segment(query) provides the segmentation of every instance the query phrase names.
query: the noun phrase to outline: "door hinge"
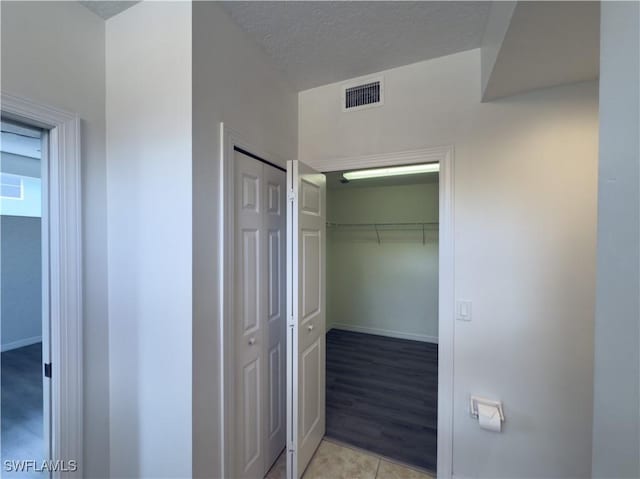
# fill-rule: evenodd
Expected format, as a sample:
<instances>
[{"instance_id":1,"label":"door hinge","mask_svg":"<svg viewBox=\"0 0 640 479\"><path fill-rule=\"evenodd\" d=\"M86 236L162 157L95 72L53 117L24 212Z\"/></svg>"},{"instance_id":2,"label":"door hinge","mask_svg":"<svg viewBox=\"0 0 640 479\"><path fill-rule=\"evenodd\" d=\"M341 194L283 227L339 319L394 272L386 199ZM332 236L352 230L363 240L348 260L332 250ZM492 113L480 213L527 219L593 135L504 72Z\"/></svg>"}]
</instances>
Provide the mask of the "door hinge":
<instances>
[{"instance_id":1,"label":"door hinge","mask_svg":"<svg viewBox=\"0 0 640 479\"><path fill-rule=\"evenodd\" d=\"M50 363L44 363L44 376L48 378L51 378L52 376L52 364Z\"/></svg>"},{"instance_id":2,"label":"door hinge","mask_svg":"<svg viewBox=\"0 0 640 479\"><path fill-rule=\"evenodd\" d=\"M291 444L290 443L288 447L288 451L289 453L293 453L295 452L295 448L293 443L292 443Z\"/></svg>"},{"instance_id":3,"label":"door hinge","mask_svg":"<svg viewBox=\"0 0 640 479\"><path fill-rule=\"evenodd\" d=\"M296 197L296 195L293 189L290 189L287 194L287 197L288 201L293 202L295 201Z\"/></svg>"}]
</instances>

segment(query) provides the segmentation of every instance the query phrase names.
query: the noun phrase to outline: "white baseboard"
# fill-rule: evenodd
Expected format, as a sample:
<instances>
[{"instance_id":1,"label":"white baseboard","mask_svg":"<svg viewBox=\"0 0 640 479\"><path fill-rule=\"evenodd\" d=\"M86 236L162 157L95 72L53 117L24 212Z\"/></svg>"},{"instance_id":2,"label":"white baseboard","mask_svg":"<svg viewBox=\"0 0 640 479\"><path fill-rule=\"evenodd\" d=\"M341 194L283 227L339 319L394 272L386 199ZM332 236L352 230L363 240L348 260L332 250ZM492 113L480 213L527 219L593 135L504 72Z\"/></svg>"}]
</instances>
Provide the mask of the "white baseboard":
<instances>
[{"instance_id":1,"label":"white baseboard","mask_svg":"<svg viewBox=\"0 0 640 479\"><path fill-rule=\"evenodd\" d=\"M3 352L34 344L42 342L42 337L40 336L31 337L22 339L7 343L1 345L1 352Z\"/></svg>"},{"instance_id":2,"label":"white baseboard","mask_svg":"<svg viewBox=\"0 0 640 479\"><path fill-rule=\"evenodd\" d=\"M437 344L438 342L438 337L412 333L407 333L399 331L390 330L379 328L373 328L354 325L343 323L331 323L331 329L338 329L356 332L376 335L409 340L419 341Z\"/></svg>"}]
</instances>

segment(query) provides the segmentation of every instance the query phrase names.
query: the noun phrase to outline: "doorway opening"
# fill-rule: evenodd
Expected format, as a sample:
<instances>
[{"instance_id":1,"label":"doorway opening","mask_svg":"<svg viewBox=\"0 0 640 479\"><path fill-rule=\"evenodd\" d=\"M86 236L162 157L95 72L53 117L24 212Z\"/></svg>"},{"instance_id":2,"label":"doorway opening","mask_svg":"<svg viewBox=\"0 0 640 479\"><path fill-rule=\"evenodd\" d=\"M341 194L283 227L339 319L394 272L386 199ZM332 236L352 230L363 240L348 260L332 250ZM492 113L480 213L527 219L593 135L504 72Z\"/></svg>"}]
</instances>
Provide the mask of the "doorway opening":
<instances>
[{"instance_id":1,"label":"doorway opening","mask_svg":"<svg viewBox=\"0 0 640 479\"><path fill-rule=\"evenodd\" d=\"M346 183L341 182L345 170L328 164L323 174L298 161L288 162L286 184L265 184L265 162L249 164L252 154L237 162L239 153L252 151L221 126L222 154L222 264L221 344L222 438L225 445L221 475L242 478L297 479L318 473L333 455L349 455L347 462L361 460L385 474L424 474L450 476L453 336L453 260L452 149L442 148L402 154L345 160L341 166L357 169L420 163L438 164L441 173ZM281 222L270 228L268 210L286 212L286 235L281 237ZM286 439L275 436L274 420L286 405ZM349 471L331 471L337 477L348 477ZM270 338L287 338L277 346ZM282 358L286 358L286 372L282 375ZM285 306L281 307L282 291L286 291ZM282 323L274 319L280 313L285 314Z\"/></svg>"},{"instance_id":2,"label":"doorway opening","mask_svg":"<svg viewBox=\"0 0 640 479\"><path fill-rule=\"evenodd\" d=\"M432 473L436 472L437 451L438 323L438 229L439 202L438 171L351 180L345 180L345 172L327 173L327 249L326 434L328 438L377 454L384 458Z\"/></svg>"},{"instance_id":3,"label":"doorway opening","mask_svg":"<svg viewBox=\"0 0 640 479\"><path fill-rule=\"evenodd\" d=\"M1 388L0 406L1 414L1 456L4 474L11 478L19 461L37 461L38 465L50 455L50 390L47 378L50 352L49 337L47 244L48 245L46 187L47 155L47 131L21 123L2 120L0 156L0 251L1 357L0 364Z\"/></svg>"},{"instance_id":4,"label":"doorway opening","mask_svg":"<svg viewBox=\"0 0 640 479\"><path fill-rule=\"evenodd\" d=\"M1 121L40 131L42 136L40 165L42 206L41 216L42 294L42 353L41 374L45 377L43 385L43 433L44 443L42 455L18 466L23 474L40 473L56 477L71 471L82 477L83 437L83 374L82 319L83 299L82 276L82 229L80 147L80 119L77 114L2 92L1 97ZM16 464L4 462L3 474L13 474Z\"/></svg>"}]
</instances>

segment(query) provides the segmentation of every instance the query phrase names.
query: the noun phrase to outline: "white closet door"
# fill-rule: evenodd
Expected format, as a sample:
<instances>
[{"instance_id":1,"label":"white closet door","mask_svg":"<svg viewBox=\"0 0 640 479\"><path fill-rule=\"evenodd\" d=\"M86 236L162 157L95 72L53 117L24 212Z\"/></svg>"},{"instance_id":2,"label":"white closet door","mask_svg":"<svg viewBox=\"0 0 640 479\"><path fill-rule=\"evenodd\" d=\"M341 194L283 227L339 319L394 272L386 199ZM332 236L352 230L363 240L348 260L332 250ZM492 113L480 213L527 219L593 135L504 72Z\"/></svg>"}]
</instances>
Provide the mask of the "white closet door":
<instances>
[{"instance_id":1,"label":"white closet door","mask_svg":"<svg viewBox=\"0 0 640 479\"><path fill-rule=\"evenodd\" d=\"M235 275L235 324L234 328L235 358L236 431L235 465L235 476L239 478L255 479L264 477L265 455L263 410L264 386L263 320L266 316L264 308L265 274L261 265L265 251L264 232L262 215L264 207L263 182L263 165L256 161L236 151L235 158L235 256L236 260Z\"/></svg>"},{"instance_id":2,"label":"white closet door","mask_svg":"<svg viewBox=\"0 0 640 479\"><path fill-rule=\"evenodd\" d=\"M286 437L286 291L285 275L286 271L285 257L286 253L286 173L264 164L264 201L265 209L264 220L266 239L266 290L262 296L266 301L266 316L264 348L266 387L266 462L265 473L274 462L285 447Z\"/></svg>"},{"instance_id":3,"label":"white closet door","mask_svg":"<svg viewBox=\"0 0 640 479\"><path fill-rule=\"evenodd\" d=\"M326 177L298 161L290 161L287 166L287 183L289 190L287 225L287 297L288 319L287 343L288 349L287 360L288 388L287 393L288 479L299 479L302 475L325 432L325 311L326 189Z\"/></svg>"}]
</instances>

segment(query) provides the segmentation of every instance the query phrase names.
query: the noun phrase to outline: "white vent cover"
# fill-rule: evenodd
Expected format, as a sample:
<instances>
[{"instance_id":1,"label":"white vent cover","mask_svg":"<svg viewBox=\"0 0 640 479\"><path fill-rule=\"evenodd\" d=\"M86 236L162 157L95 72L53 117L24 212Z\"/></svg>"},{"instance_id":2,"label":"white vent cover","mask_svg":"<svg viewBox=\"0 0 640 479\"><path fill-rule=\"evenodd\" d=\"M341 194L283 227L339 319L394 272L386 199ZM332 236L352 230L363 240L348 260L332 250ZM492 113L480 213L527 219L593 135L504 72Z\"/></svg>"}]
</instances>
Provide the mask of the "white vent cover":
<instances>
[{"instance_id":1,"label":"white vent cover","mask_svg":"<svg viewBox=\"0 0 640 479\"><path fill-rule=\"evenodd\" d=\"M353 111L383 105L383 95L384 91L382 78L375 78L355 83L351 83L343 86L342 95L342 101L343 111Z\"/></svg>"}]
</instances>

